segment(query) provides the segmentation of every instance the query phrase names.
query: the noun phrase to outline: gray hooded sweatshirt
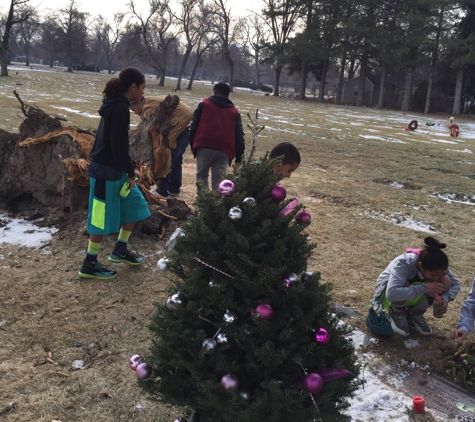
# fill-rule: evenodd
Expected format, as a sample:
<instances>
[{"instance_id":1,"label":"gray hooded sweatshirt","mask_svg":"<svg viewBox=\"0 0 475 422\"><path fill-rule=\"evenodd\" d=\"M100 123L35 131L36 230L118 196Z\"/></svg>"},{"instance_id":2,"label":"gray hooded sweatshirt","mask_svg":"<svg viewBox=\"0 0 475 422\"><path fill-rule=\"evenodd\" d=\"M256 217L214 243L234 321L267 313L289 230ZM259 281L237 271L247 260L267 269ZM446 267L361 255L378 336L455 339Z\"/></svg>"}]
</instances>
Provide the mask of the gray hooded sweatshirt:
<instances>
[{"instance_id":1,"label":"gray hooded sweatshirt","mask_svg":"<svg viewBox=\"0 0 475 422\"><path fill-rule=\"evenodd\" d=\"M412 285L404 287L405 282L413 279L417 277L422 280L422 275L419 270L418 263L418 256L414 253L405 253L395 258L379 276L376 283L374 298L374 303L380 303L382 294L386 288L386 297L391 302L406 301L427 293L427 287L423 284ZM448 302L453 301L460 289L460 283L451 270L447 268L446 273L451 281L451 286L448 292L444 293L441 297Z\"/></svg>"},{"instance_id":2,"label":"gray hooded sweatshirt","mask_svg":"<svg viewBox=\"0 0 475 422\"><path fill-rule=\"evenodd\" d=\"M468 333L472 333L474 329L475 309L475 280L474 278L471 290L467 298L463 303L460 315L460 319L456 329L463 329Z\"/></svg>"}]
</instances>

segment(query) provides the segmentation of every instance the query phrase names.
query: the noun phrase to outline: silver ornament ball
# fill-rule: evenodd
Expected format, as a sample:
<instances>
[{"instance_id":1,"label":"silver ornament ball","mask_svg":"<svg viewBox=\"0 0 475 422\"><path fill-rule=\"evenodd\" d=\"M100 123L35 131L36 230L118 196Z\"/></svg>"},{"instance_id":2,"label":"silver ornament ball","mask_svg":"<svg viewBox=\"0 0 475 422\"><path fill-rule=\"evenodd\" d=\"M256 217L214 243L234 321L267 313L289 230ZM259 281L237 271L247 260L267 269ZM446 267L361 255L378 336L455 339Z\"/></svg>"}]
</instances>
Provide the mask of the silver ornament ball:
<instances>
[{"instance_id":1,"label":"silver ornament ball","mask_svg":"<svg viewBox=\"0 0 475 422\"><path fill-rule=\"evenodd\" d=\"M248 207L251 208L255 208L257 204L257 201L252 197L247 197L243 200L243 204Z\"/></svg>"},{"instance_id":2,"label":"silver ornament ball","mask_svg":"<svg viewBox=\"0 0 475 422\"><path fill-rule=\"evenodd\" d=\"M206 354L214 354L217 350L217 342L212 338L207 338L202 342L202 346L205 351Z\"/></svg>"},{"instance_id":3,"label":"silver ornament ball","mask_svg":"<svg viewBox=\"0 0 475 422\"><path fill-rule=\"evenodd\" d=\"M181 295L179 294L181 293L176 293L167 299L166 303L166 307L170 310L176 310L181 306L183 305L183 300Z\"/></svg>"},{"instance_id":4,"label":"silver ornament ball","mask_svg":"<svg viewBox=\"0 0 475 422\"><path fill-rule=\"evenodd\" d=\"M162 271L166 271L168 269L168 265L169 261L167 258L162 258L158 260L157 264L157 268Z\"/></svg>"},{"instance_id":5,"label":"silver ornament ball","mask_svg":"<svg viewBox=\"0 0 475 422\"><path fill-rule=\"evenodd\" d=\"M229 211L228 216L233 220L237 220L241 218L242 216L242 212L240 208L238 207L232 207Z\"/></svg>"},{"instance_id":6,"label":"silver ornament ball","mask_svg":"<svg viewBox=\"0 0 475 422\"><path fill-rule=\"evenodd\" d=\"M285 278L290 279L288 280L292 283L296 283L298 280L298 276L294 273L288 273Z\"/></svg>"}]
</instances>

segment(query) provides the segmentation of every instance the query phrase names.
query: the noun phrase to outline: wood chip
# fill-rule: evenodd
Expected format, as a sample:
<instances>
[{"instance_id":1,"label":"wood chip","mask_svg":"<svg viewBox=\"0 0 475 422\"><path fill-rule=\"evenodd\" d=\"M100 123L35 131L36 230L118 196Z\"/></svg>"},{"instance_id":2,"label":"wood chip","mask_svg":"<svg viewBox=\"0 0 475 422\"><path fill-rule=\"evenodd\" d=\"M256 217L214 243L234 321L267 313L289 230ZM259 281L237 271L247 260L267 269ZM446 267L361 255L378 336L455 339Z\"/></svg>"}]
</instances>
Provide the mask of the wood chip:
<instances>
[{"instance_id":1,"label":"wood chip","mask_svg":"<svg viewBox=\"0 0 475 422\"><path fill-rule=\"evenodd\" d=\"M54 358L53 357L53 355L51 351L50 350L47 354L47 357L50 359Z\"/></svg>"},{"instance_id":2,"label":"wood chip","mask_svg":"<svg viewBox=\"0 0 475 422\"><path fill-rule=\"evenodd\" d=\"M54 364L54 361L50 358L46 358L46 362L51 363L49 364Z\"/></svg>"},{"instance_id":3,"label":"wood chip","mask_svg":"<svg viewBox=\"0 0 475 422\"><path fill-rule=\"evenodd\" d=\"M54 312L62 312L63 310L63 308L59 307L55 308L52 308L51 311Z\"/></svg>"},{"instance_id":4,"label":"wood chip","mask_svg":"<svg viewBox=\"0 0 475 422\"><path fill-rule=\"evenodd\" d=\"M162 288L160 289L157 288L152 290L155 292L165 292L165 289Z\"/></svg>"},{"instance_id":5,"label":"wood chip","mask_svg":"<svg viewBox=\"0 0 475 422\"><path fill-rule=\"evenodd\" d=\"M104 355L104 353L100 353L95 356L96 357L91 358L91 361L94 361L99 359L103 357Z\"/></svg>"},{"instance_id":6,"label":"wood chip","mask_svg":"<svg viewBox=\"0 0 475 422\"><path fill-rule=\"evenodd\" d=\"M69 377L69 374L62 372L56 372L57 375L65 378Z\"/></svg>"},{"instance_id":7,"label":"wood chip","mask_svg":"<svg viewBox=\"0 0 475 422\"><path fill-rule=\"evenodd\" d=\"M118 329L114 326L112 326L112 331L115 333L119 332L118 331Z\"/></svg>"}]
</instances>

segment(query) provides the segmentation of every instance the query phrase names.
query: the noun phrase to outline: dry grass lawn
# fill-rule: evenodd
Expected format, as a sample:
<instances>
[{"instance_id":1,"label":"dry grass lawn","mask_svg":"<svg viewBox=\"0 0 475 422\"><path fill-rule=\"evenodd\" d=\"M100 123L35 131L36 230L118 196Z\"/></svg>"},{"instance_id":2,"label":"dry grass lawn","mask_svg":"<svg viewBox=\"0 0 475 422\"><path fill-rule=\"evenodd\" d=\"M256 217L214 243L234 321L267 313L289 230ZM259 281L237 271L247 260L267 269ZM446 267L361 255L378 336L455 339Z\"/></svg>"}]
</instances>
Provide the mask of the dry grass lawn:
<instances>
[{"instance_id":1,"label":"dry grass lawn","mask_svg":"<svg viewBox=\"0 0 475 422\"><path fill-rule=\"evenodd\" d=\"M428 317L435 334L426 338L413 334L421 342L417 348L405 348L403 338L381 339L374 351L388 361L407 360L430 366L434 372L444 372L444 364L456 344L448 339L448 332L455 327L461 306L475 276L473 232L475 209L470 200L475 194L474 166L475 122L459 117L460 137L448 137L448 115L427 115L322 104L255 95L247 92L236 92L231 96L247 124L246 114L259 110L260 123L267 127L257 138L258 156L282 141L291 141L301 150L302 164L293 176L283 182L291 196L298 197L311 213L312 222L307 231L318 246L309 264L309 271L321 271L323 281L333 283L335 303L353 308L362 319L347 321L365 332L364 317L371 300L376 278L389 261L409 247L419 247L428 233L392 223L394 218L418 228L431 227L434 235L447 244L451 267L462 283L461 293L450 306L448 314L440 320ZM172 421L182 413L178 410L152 401L138 388L134 373L127 368L127 358L134 353L147 354L150 337L147 325L154 310L153 302L165 300L168 281L165 274L156 270L156 262L164 253L164 242L174 228L170 229L163 240L135 234L131 241L132 248L146 257L144 265L138 268L118 267L119 277L112 281L83 281L77 276L87 239L84 234L85 214L63 216L62 228L45 249L30 249L0 244L0 321L7 320L0 328L0 412L13 401L16 408L1 415L7 421ZM99 120L96 114L107 75L81 73L49 72L19 68L10 70L10 77L0 79L1 113L0 128L16 132L20 122L19 104L11 92L15 89L26 103L35 104L49 113L66 116L67 123L96 130ZM191 205L194 199L195 164L189 149L185 155L183 199ZM178 93L182 101L194 108L200 99L210 94L211 86L196 82L192 92L184 90ZM146 95L170 95L175 81L167 81L165 88L157 87L157 80L147 79ZM104 243L101 258L105 259L115 239L111 235ZM413 119L419 120L419 128L413 133L403 128ZM449 202L435 195L457 194L461 202ZM87 369L73 370L71 364L76 358L84 361Z\"/></svg>"}]
</instances>

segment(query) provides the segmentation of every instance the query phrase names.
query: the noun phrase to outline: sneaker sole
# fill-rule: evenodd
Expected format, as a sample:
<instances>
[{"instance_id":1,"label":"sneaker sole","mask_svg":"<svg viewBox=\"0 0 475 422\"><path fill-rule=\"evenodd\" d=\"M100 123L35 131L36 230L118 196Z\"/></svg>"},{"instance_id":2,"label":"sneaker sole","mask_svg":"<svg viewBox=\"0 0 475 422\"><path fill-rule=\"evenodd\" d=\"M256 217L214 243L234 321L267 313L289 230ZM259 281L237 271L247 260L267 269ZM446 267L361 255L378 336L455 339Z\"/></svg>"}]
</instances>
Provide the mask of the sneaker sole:
<instances>
[{"instance_id":1,"label":"sneaker sole","mask_svg":"<svg viewBox=\"0 0 475 422\"><path fill-rule=\"evenodd\" d=\"M408 332L403 331L395 325L391 319L389 319L392 328L395 334L396 333L402 336L409 336L410 333Z\"/></svg>"},{"instance_id":2,"label":"sneaker sole","mask_svg":"<svg viewBox=\"0 0 475 422\"><path fill-rule=\"evenodd\" d=\"M430 332L426 332L422 331L422 330L419 325L415 323L412 321L409 322L410 327L411 327L421 334L422 335L431 335L432 333L432 329Z\"/></svg>"},{"instance_id":3,"label":"sneaker sole","mask_svg":"<svg viewBox=\"0 0 475 422\"><path fill-rule=\"evenodd\" d=\"M118 274L117 273L110 276L97 276L95 275L78 272L78 275L83 278L92 279L101 279L105 280L110 279L117 277Z\"/></svg>"},{"instance_id":4,"label":"sneaker sole","mask_svg":"<svg viewBox=\"0 0 475 422\"><path fill-rule=\"evenodd\" d=\"M131 262L125 259L115 258L110 257L107 259L111 262L116 263L125 263L132 266L137 266L142 264L143 262L144 261L136 263L132 262Z\"/></svg>"}]
</instances>

